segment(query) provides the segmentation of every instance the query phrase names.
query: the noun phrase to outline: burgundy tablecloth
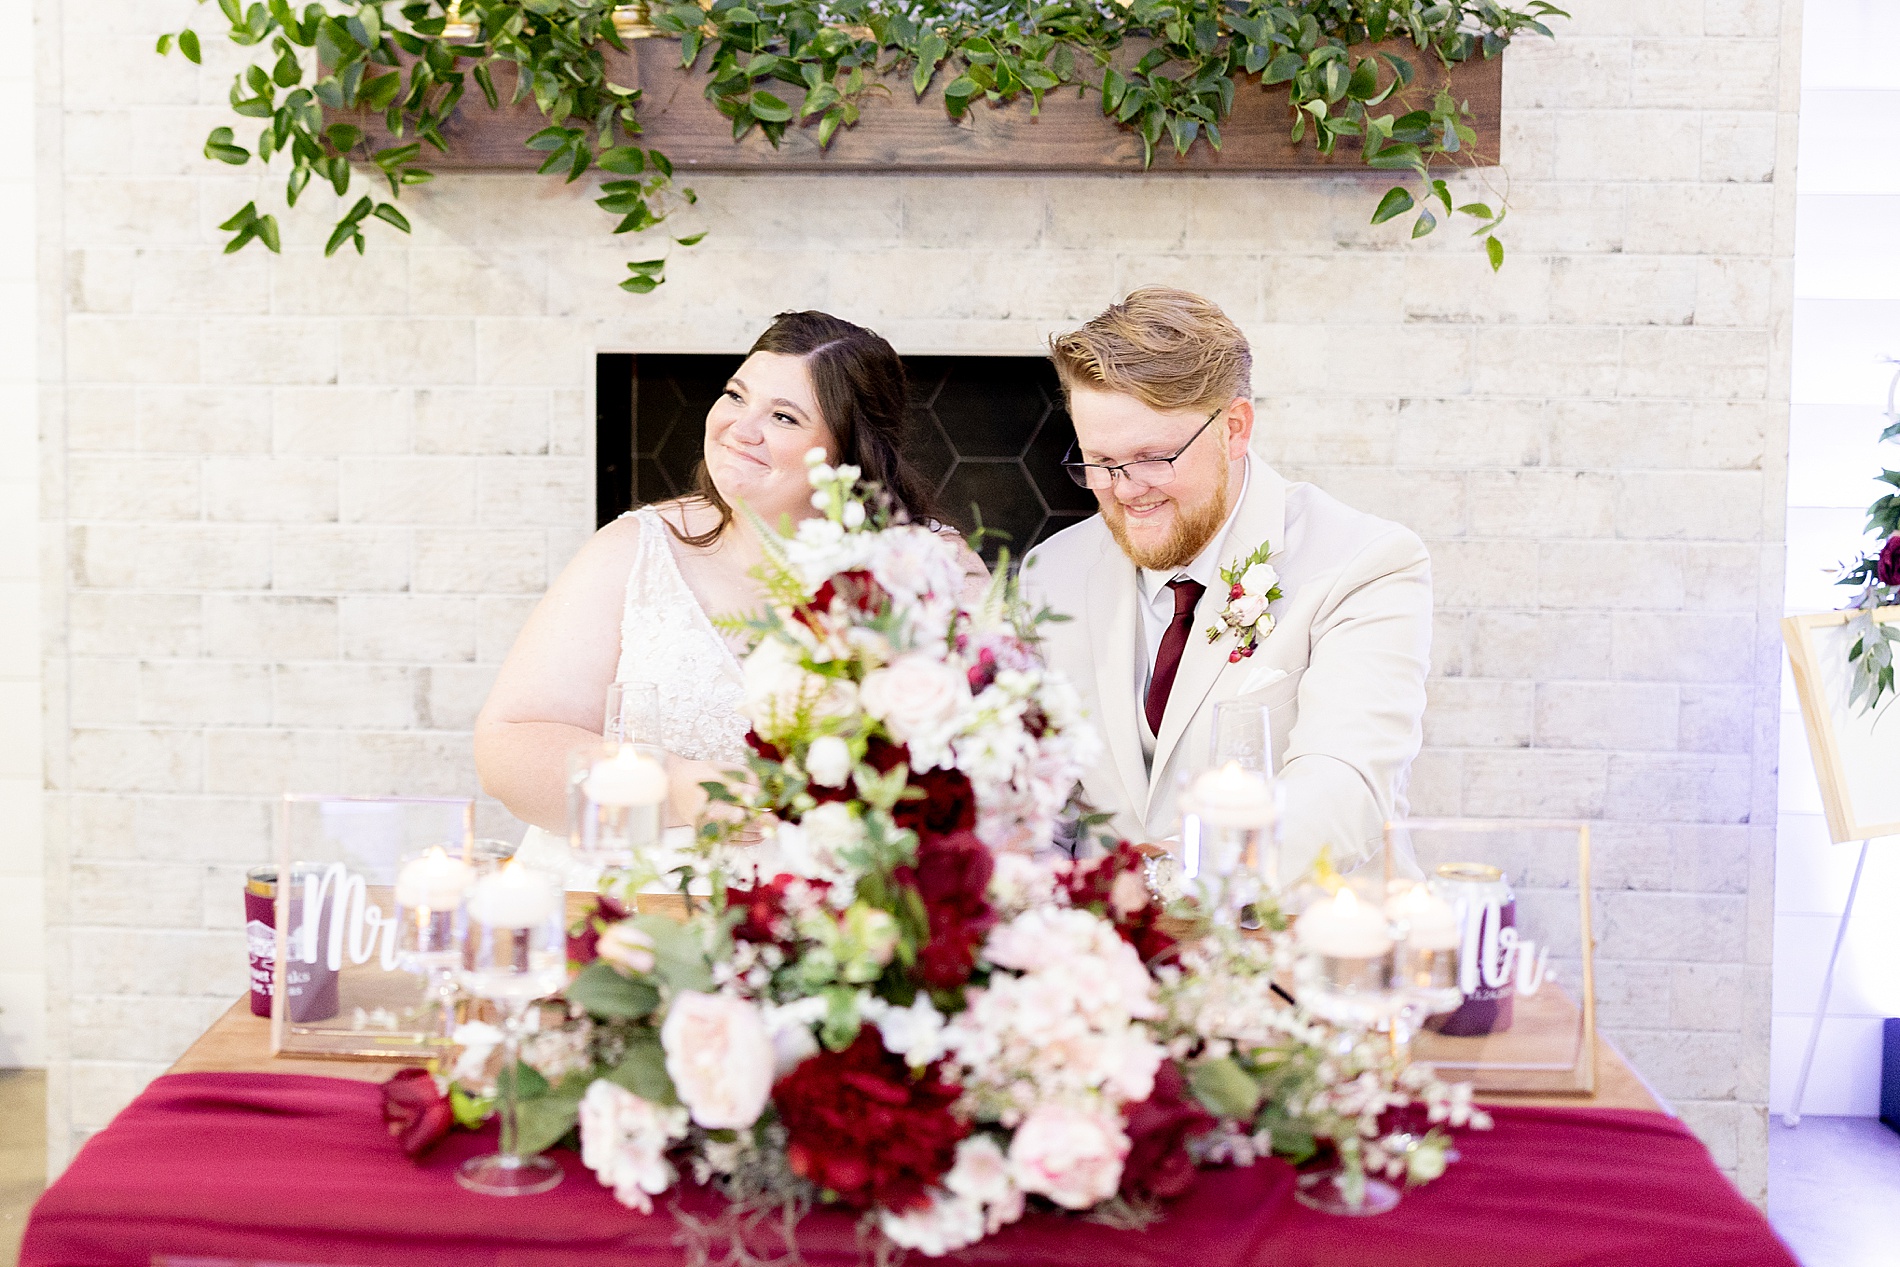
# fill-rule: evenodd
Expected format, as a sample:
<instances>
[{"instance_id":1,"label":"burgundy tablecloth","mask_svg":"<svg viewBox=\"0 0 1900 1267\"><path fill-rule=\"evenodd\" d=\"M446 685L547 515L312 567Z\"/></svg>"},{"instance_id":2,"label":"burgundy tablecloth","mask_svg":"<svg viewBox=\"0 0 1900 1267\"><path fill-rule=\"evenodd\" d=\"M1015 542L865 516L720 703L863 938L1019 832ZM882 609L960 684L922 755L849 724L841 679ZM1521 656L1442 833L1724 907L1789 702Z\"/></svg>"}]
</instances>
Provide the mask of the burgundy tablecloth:
<instances>
[{"instance_id":1,"label":"burgundy tablecloth","mask_svg":"<svg viewBox=\"0 0 1900 1267\"><path fill-rule=\"evenodd\" d=\"M380 1126L380 1087L362 1082L288 1075L196 1074L162 1077L90 1142L35 1207L22 1247L21 1267L147 1267L156 1260L389 1267L662 1267L683 1261L679 1224L667 1211L644 1217L618 1205L571 1154L556 1153L569 1175L553 1192L529 1198L491 1199L462 1191L450 1173L462 1159L492 1147L492 1139L456 1133L420 1167L406 1160ZM956 1257L986 1267L1353 1267L1374 1264L1444 1267L1551 1267L1587 1264L1686 1267L1797 1267L1760 1214L1721 1177L1703 1147L1677 1122L1662 1115L1614 1110L1502 1109L1493 1132L1462 1137L1463 1160L1389 1214L1360 1220L1322 1217L1291 1200L1292 1172L1278 1163L1208 1174L1159 1224L1137 1234L1069 1218L1035 1217ZM814 1267L845 1267L861 1259L852 1219L819 1211L799 1225L799 1252ZM702 1193L687 1201L702 1216L716 1208Z\"/></svg>"}]
</instances>

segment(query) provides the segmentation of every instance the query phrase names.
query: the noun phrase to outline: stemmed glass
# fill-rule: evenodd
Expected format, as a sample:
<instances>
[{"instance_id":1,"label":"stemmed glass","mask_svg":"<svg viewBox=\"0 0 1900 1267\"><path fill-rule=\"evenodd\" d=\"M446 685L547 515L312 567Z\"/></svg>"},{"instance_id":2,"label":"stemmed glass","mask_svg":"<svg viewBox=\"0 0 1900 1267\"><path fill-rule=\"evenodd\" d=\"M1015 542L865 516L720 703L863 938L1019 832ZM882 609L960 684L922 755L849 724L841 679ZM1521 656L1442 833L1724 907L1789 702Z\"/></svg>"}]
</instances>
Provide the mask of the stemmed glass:
<instances>
[{"instance_id":1,"label":"stemmed glass","mask_svg":"<svg viewBox=\"0 0 1900 1267\"><path fill-rule=\"evenodd\" d=\"M457 1172L458 1182L471 1190L497 1196L529 1195L550 1189L562 1180L562 1168L545 1157L520 1155L518 1143L518 1077L522 1024L531 1003L559 992L567 980L563 895L550 876L511 861L476 881L457 921L462 933L461 985L469 994L495 1002L502 1016L503 1041L499 1091L500 1139L498 1153L468 1160Z\"/></svg>"},{"instance_id":2,"label":"stemmed glass","mask_svg":"<svg viewBox=\"0 0 1900 1267\"><path fill-rule=\"evenodd\" d=\"M460 965L457 917L475 877L473 869L460 857L452 856L444 846L438 844L424 851L405 854L400 861L394 892L398 923L396 928L398 957L405 970L425 977L425 998L439 1011L435 1038L451 1044L455 1027L456 971Z\"/></svg>"},{"instance_id":3,"label":"stemmed glass","mask_svg":"<svg viewBox=\"0 0 1900 1267\"><path fill-rule=\"evenodd\" d=\"M1295 934L1302 956L1296 971L1301 1003L1312 1013L1341 1027L1340 1045L1347 1051L1370 1031L1390 1023L1407 999L1397 975L1400 956L1394 927L1380 893L1362 879L1348 879L1334 892L1311 903L1295 923ZM1401 1192L1392 1184L1374 1175L1351 1176L1342 1165L1303 1175L1298 1179L1295 1196L1302 1204L1329 1214L1360 1216L1387 1212L1398 1204Z\"/></svg>"}]
</instances>

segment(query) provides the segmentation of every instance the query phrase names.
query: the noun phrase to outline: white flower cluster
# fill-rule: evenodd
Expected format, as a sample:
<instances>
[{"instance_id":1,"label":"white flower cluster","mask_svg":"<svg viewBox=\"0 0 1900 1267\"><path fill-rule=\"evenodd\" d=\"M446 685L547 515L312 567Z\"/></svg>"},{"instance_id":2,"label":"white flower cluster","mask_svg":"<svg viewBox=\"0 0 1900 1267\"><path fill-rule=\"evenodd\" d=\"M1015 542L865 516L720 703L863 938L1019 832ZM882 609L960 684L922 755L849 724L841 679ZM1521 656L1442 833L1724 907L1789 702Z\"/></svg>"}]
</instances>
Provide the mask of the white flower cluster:
<instances>
[{"instance_id":1,"label":"white flower cluster","mask_svg":"<svg viewBox=\"0 0 1900 1267\"><path fill-rule=\"evenodd\" d=\"M1104 920L1088 911L1053 906L1033 908L994 930L983 956L998 969L985 989L971 991L968 1008L950 1024L946 1040L972 1108L981 1116L1013 1127L1037 1107L1058 1100L1118 1107L1147 1098L1164 1053L1138 1022L1158 1016L1152 980L1134 949Z\"/></svg>"},{"instance_id":2,"label":"white flower cluster","mask_svg":"<svg viewBox=\"0 0 1900 1267\"><path fill-rule=\"evenodd\" d=\"M1325 1041L1319 1025L1307 1015L1283 1004L1272 992L1273 975L1289 970L1294 955L1291 939L1217 936L1182 948L1176 960L1157 969L1167 1042L1172 1055L1182 1057L1195 1050L1214 1056L1275 1046L1291 1040L1302 1043Z\"/></svg>"},{"instance_id":3,"label":"white flower cluster","mask_svg":"<svg viewBox=\"0 0 1900 1267\"><path fill-rule=\"evenodd\" d=\"M594 1172L602 1185L613 1189L616 1200L643 1213L652 1213L652 1197L668 1190L677 1175L666 1154L671 1145L687 1135L689 1115L685 1108L659 1106L604 1078L593 1081L580 1101L579 1116L583 1163Z\"/></svg>"},{"instance_id":4,"label":"white flower cluster","mask_svg":"<svg viewBox=\"0 0 1900 1267\"><path fill-rule=\"evenodd\" d=\"M1015 1181L1010 1160L995 1138L987 1134L976 1134L960 1142L952 1169L945 1175L941 1186L928 1194L928 1204L902 1214L880 1211L879 1227L897 1245L935 1257L963 1248L1023 1216L1026 1193Z\"/></svg>"},{"instance_id":5,"label":"white flower cluster","mask_svg":"<svg viewBox=\"0 0 1900 1267\"><path fill-rule=\"evenodd\" d=\"M973 613L963 607L964 560L955 541L922 525L894 525L870 530L852 488L860 472L849 466L832 468L815 449L809 457L814 506L825 514L802 521L792 536L769 543L779 568L809 601L831 581L837 588L828 607L799 612L785 606L743 666L744 712L762 738L802 757L805 772L818 787L844 788L852 774L851 750L844 737L861 718L876 723L908 752L913 772L953 767L971 780L979 808L978 833L993 849L1033 850L1046 844L1082 773L1099 755L1099 739L1083 717L1079 695L1062 675L1050 671L1008 618L1000 586ZM780 837L811 878L832 878L837 848L795 834ZM890 603L874 619L855 607L847 573L867 574ZM807 834L838 838L846 824L837 823Z\"/></svg>"},{"instance_id":6,"label":"white flower cluster","mask_svg":"<svg viewBox=\"0 0 1900 1267\"><path fill-rule=\"evenodd\" d=\"M1152 981L1136 953L1107 922L1088 911L1038 905L993 931L983 954L996 969L985 988L971 992L967 1009L952 1020L943 1034L950 1066L964 1090L966 1110L976 1118L1014 1129L1007 1154L1012 1182L1024 1192L1042 1195L1068 1208L1084 1209L1114 1195L1129 1146L1120 1118L1123 1105L1148 1098L1165 1052L1149 1035L1144 1022L1158 1015Z\"/></svg>"}]
</instances>

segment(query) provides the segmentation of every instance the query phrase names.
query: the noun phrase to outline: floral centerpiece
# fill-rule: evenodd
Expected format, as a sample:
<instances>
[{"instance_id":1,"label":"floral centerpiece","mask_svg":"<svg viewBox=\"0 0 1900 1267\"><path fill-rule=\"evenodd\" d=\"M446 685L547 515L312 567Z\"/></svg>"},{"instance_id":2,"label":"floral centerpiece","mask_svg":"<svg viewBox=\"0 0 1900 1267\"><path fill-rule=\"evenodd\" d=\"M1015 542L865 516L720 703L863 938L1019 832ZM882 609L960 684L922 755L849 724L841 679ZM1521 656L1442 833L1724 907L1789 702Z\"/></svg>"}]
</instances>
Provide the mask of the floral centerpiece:
<instances>
[{"instance_id":1,"label":"floral centerpiece","mask_svg":"<svg viewBox=\"0 0 1900 1267\"><path fill-rule=\"evenodd\" d=\"M615 876L569 944L579 968L558 1009L523 1049L522 1148L531 1151L577 1135L582 1159L622 1202L644 1211L679 1185L715 1185L743 1206L798 1208L821 1202L860 1212L871 1233L934 1257L974 1243L1038 1206L1137 1223L1193 1185L1198 1168L1334 1149L1351 1176L1375 1172L1423 1183L1445 1168L1446 1125L1487 1124L1468 1095L1403 1062L1383 1036L1334 1029L1274 995L1273 979L1290 977L1296 947L1280 912L1262 904L1265 928L1252 936L1159 908L1144 878L1145 857L1127 843L1080 862L1049 846L1096 742L1067 683L1039 660L1034 626L1003 571L978 601L965 601L956 546L922 525L892 522L850 467L830 468L813 456L815 518L784 539L768 533L767 611L744 671L753 752L745 775L707 788L736 811L703 827L694 875L712 888L684 917L634 913L626 889L652 877ZM410 1148L484 1114L494 1033L464 1026L465 1049L443 1108L410 1076L392 1120ZM775 866L733 866L740 823L775 818Z\"/></svg>"}]
</instances>

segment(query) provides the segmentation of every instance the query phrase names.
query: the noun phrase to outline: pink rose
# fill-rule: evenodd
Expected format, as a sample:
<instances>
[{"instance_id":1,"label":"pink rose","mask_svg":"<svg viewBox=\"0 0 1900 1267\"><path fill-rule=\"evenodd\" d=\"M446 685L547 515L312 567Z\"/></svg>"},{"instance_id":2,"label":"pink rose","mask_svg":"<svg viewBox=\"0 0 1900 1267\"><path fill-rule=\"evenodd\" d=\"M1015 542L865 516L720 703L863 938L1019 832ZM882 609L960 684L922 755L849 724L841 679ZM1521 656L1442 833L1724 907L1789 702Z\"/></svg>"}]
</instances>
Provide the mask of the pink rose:
<instances>
[{"instance_id":1,"label":"pink rose","mask_svg":"<svg viewBox=\"0 0 1900 1267\"><path fill-rule=\"evenodd\" d=\"M920 744L933 749L945 743L972 696L965 672L928 654L912 652L900 656L889 665L865 676L859 699L866 713L883 722L897 741L911 746L914 758Z\"/></svg>"},{"instance_id":2,"label":"pink rose","mask_svg":"<svg viewBox=\"0 0 1900 1267\"><path fill-rule=\"evenodd\" d=\"M1062 1104L1046 1104L1032 1111L1017 1129L1007 1153L1016 1182L1026 1192L1042 1195L1067 1209L1086 1209L1115 1196L1130 1144L1118 1116Z\"/></svg>"},{"instance_id":3,"label":"pink rose","mask_svg":"<svg viewBox=\"0 0 1900 1267\"><path fill-rule=\"evenodd\" d=\"M660 1031L666 1069L693 1121L708 1129L741 1129L752 1125L763 1110L771 1093L777 1056L762 1014L754 1004L730 995L683 992L675 997Z\"/></svg>"}]
</instances>

